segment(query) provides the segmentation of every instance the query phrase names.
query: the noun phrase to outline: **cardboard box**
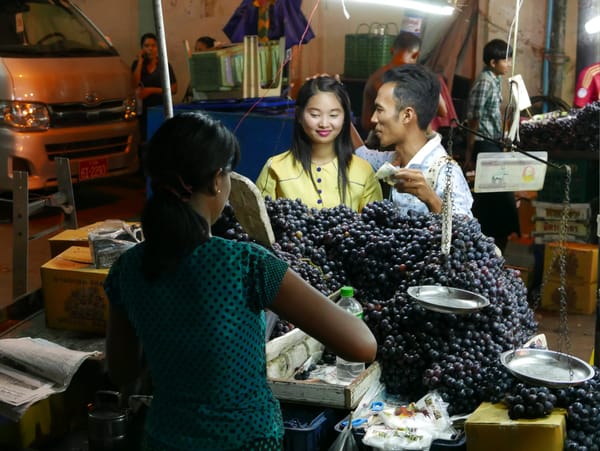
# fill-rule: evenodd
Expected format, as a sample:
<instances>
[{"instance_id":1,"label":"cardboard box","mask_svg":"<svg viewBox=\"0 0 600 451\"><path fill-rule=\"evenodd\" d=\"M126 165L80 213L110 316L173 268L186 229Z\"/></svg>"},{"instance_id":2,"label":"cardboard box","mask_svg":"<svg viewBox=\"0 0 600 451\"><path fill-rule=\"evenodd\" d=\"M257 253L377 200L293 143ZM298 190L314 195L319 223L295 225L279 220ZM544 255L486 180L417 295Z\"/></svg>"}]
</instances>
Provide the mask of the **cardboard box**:
<instances>
[{"instance_id":1,"label":"cardboard box","mask_svg":"<svg viewBox=\"0 0 600 451\"><path fill-rule=\"evenodd\" d=\"M508 409L502 404L482 403L466 421L464 426L467 440L467 451L563 451L566 427L564 412L557 410L545 418L529 420L524 419L512 420L508 417Z\"/></svg>"},{"instance_id":2,"label":"cardboard box","mask_svg":"<svg viewBox=\"0 0 600 451\"><path fill-rule=\"evenodd\" d=\"M566 265L565 267L567 280L572 284L578 283L587 284L598 280L598 246L594 244L575 243L569 242L565 243L566 251ZM557 279L560 277L560 271L558 254L559 244L555 242L546 244L544 254L544 275L550 278Z\"/></svg>"},{"instance_id":3,"label":"cardboard box","mask_svg":"<svg viewBox=\"0 0 600 451\"><path fill-rule=\"evenodd\" d=\"M540 233L533 231L534 240L534 244L539 244L543 245L547 243L556 242L560 240L561 236L556 233ZM581 236L568 234L563 237L566 242L577 243L589 244L592 237L586 236Z\"/></svg>"},{"instance_id":4,"label":"cardboard box","mask_svg":"<svg viewBox=\"0 0 600 451\"><path fill-rule=\"evenodd\" d=\"M597 303L596 299L597 285L597 281L584 283L582 282L573 282L567 281L565 286L566 292L567 309L568 313L588 314L595 312ZM543 287L541 305L543 309L559 311L560 307L560 281L555 279L549 279Z\"/></svg>"},{"instance_id":5,"label":"cardboard box","mask_svg":"<svg viewBox=\"0 0 600 451\"><path fill-rule=\"evenodd\" d=\"M105 221L100 221L95 223L75 229L67 229L49 238L48 240L50 248L50 257L55 257L72 246L76 246L89 247L88 234L90 230L101 225ZM140 222L126 222L127 224L140 226Z\"/></svg>"},{"instance_id":6,"label":"cardboard box","mask_svg":"<svg viewBox=\"0 0 600 451\"><path fill-rule=\"evenodd\" d=\"M108 273L109 269L97 269L93 267L89 248L75 246L68 249L50 260L41 267L42 290L46 315L46 325L51 328L104 334L108 317L108 302L103 287L103 283Z\"/></svg>"},{"instance_id":7,"label":"cardboard box","mask_svg":"<svg viewBox=\"0 0 600 451\"><path fill-rule=\"evenodd\" d=\"M535 207L535 214L536 218L555 220L561 220L563 215L564 206L563 203L556 203L533 201L533 207ZM568 206L567 218L572 221L589 221L591 217L591 205L588 203L582 203L576 204L570 203Z\"/></svg>"},{"instance_id":8,"label":"cardboard box","mask_svg":"<svg viewBox=\"0 0 600 451\"><path fill-rule=\"evenodd\" d=\"M591 232L589 221L568 221L565 225L566 234L573 235L580 237L583 239L589 239ZM554 220L539 219L535 221L535 227L534 234L559 234L561 230L561 221Z\"/></svg>"}]
</instances>

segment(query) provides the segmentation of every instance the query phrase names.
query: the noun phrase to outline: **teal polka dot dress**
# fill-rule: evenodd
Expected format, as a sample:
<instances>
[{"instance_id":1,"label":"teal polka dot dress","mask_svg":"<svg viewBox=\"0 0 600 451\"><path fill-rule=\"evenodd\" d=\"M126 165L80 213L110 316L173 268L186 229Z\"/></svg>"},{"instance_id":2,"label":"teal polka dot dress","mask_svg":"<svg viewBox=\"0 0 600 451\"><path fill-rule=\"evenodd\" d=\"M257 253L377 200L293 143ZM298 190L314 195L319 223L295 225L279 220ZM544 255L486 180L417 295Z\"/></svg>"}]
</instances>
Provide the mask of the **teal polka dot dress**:
<instances>
[{"instance_id":1,"label":"teal polka dot dress","mask_svg":"<svg viewBox=\"0 0 600 451\"><path fill-rule=\"evenodd\" d=\"M154 384L153 403L146 420L146 449L159 450L263 450L280 449L283 435L283 426L278 402L272 394L266 380L264 308L269 307L277 292L288 266L263 248L253 244L235 242L214 237L201 245L173 271L150 283L145 280L140 269L144 247L143 243L128 251L113 265L105 282L105 289L111 304L125 310L143 346Z\"/></svg>"}]
</instances>

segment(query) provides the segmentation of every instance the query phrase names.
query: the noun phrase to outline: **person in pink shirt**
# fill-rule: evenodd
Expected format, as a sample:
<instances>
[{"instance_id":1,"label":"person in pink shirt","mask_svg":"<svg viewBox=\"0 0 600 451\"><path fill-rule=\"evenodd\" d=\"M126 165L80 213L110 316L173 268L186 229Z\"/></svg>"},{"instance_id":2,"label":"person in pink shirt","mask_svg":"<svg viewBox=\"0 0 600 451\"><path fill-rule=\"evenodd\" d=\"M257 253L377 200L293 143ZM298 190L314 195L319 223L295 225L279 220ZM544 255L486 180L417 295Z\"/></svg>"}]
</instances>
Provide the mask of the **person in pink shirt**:
<instances>
[{"instance_id":1,"label":"person in pink shirt","mask_svg":"<svg viewBox=\"0 0 600 451\"><path fill-rule=\"evenodd\" d=\"M600 61L584 68L579 74L575 90L575 94L573 103L574 107L582 108L587 104L600 100Z\"/></svg>"}]
</instances>

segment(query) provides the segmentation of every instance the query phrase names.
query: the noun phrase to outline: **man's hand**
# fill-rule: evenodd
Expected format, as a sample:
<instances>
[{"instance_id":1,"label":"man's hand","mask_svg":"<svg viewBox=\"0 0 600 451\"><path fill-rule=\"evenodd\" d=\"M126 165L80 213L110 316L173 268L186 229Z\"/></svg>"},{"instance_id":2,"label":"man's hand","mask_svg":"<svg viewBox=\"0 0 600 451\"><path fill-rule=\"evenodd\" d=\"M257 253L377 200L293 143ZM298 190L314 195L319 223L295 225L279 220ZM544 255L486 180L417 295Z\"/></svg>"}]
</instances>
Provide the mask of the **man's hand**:
<instances>
[{"instance_id":1,"label":"man's hand","mask_svg":"<svg viewBox=\"0 0 600 451\"><path fill-rule=\"evenodd\" d=\"M441 212L442 201L439 197L427 182L422 171L415 169L411 169L401 168L392 177L396 182L394 186L398 192L411 194L415 196L420 200L426 204L431 212L436 213Z\"/></svg>"}]
</instances>

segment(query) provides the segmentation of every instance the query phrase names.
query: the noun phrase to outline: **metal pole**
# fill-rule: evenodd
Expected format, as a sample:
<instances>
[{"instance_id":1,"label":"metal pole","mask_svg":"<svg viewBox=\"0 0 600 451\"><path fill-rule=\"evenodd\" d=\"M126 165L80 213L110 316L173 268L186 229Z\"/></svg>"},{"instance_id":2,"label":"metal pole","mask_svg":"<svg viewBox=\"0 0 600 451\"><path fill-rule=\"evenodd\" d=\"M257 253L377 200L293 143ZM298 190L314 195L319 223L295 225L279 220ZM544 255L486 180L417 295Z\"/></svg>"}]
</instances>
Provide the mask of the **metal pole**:
<instances>
[{"instance_id":1,"label":"metal pole","mask_svg":"<svg viewBox=\"0 0 600 451\"><path fill-rule=\"evenodd\" d=\"M168 58L166 45L166 41L162 11L162 5L161 0L153 0L154 11L155 27L157 32L159 51L159 67L161 75L161 79L163 92L163 101L164 115L165 119L173 118L173 107L171 89L168 66Z\"/></svg>"},{"instance_id":2,"label":"metal pole","mask_svg":"<svg viewBox=\"0 0 600 451\"><path fill-rule=\"evenodd\" d=\"M13 300L27 293L28 285L29 255L29 218L28 173L23 171L14 171L13 174L13 284L12 290Z\"/></svg>"},{"instance_id":3,"label":"metal pole","mask_svg":"<svg viewBox=\"0 0 600 451\"><path fill-rule=\"evenodd\" d=\"M549 59L550 70L549 77L549 94L555 97L562 98L562 90L565 68L566 63L569 61L569 57L565 55L564 50L566 19L566 0L555 0L553 3L552 27L550 41L550 54L545 56Z\"/></svg>"}]
</instances>

